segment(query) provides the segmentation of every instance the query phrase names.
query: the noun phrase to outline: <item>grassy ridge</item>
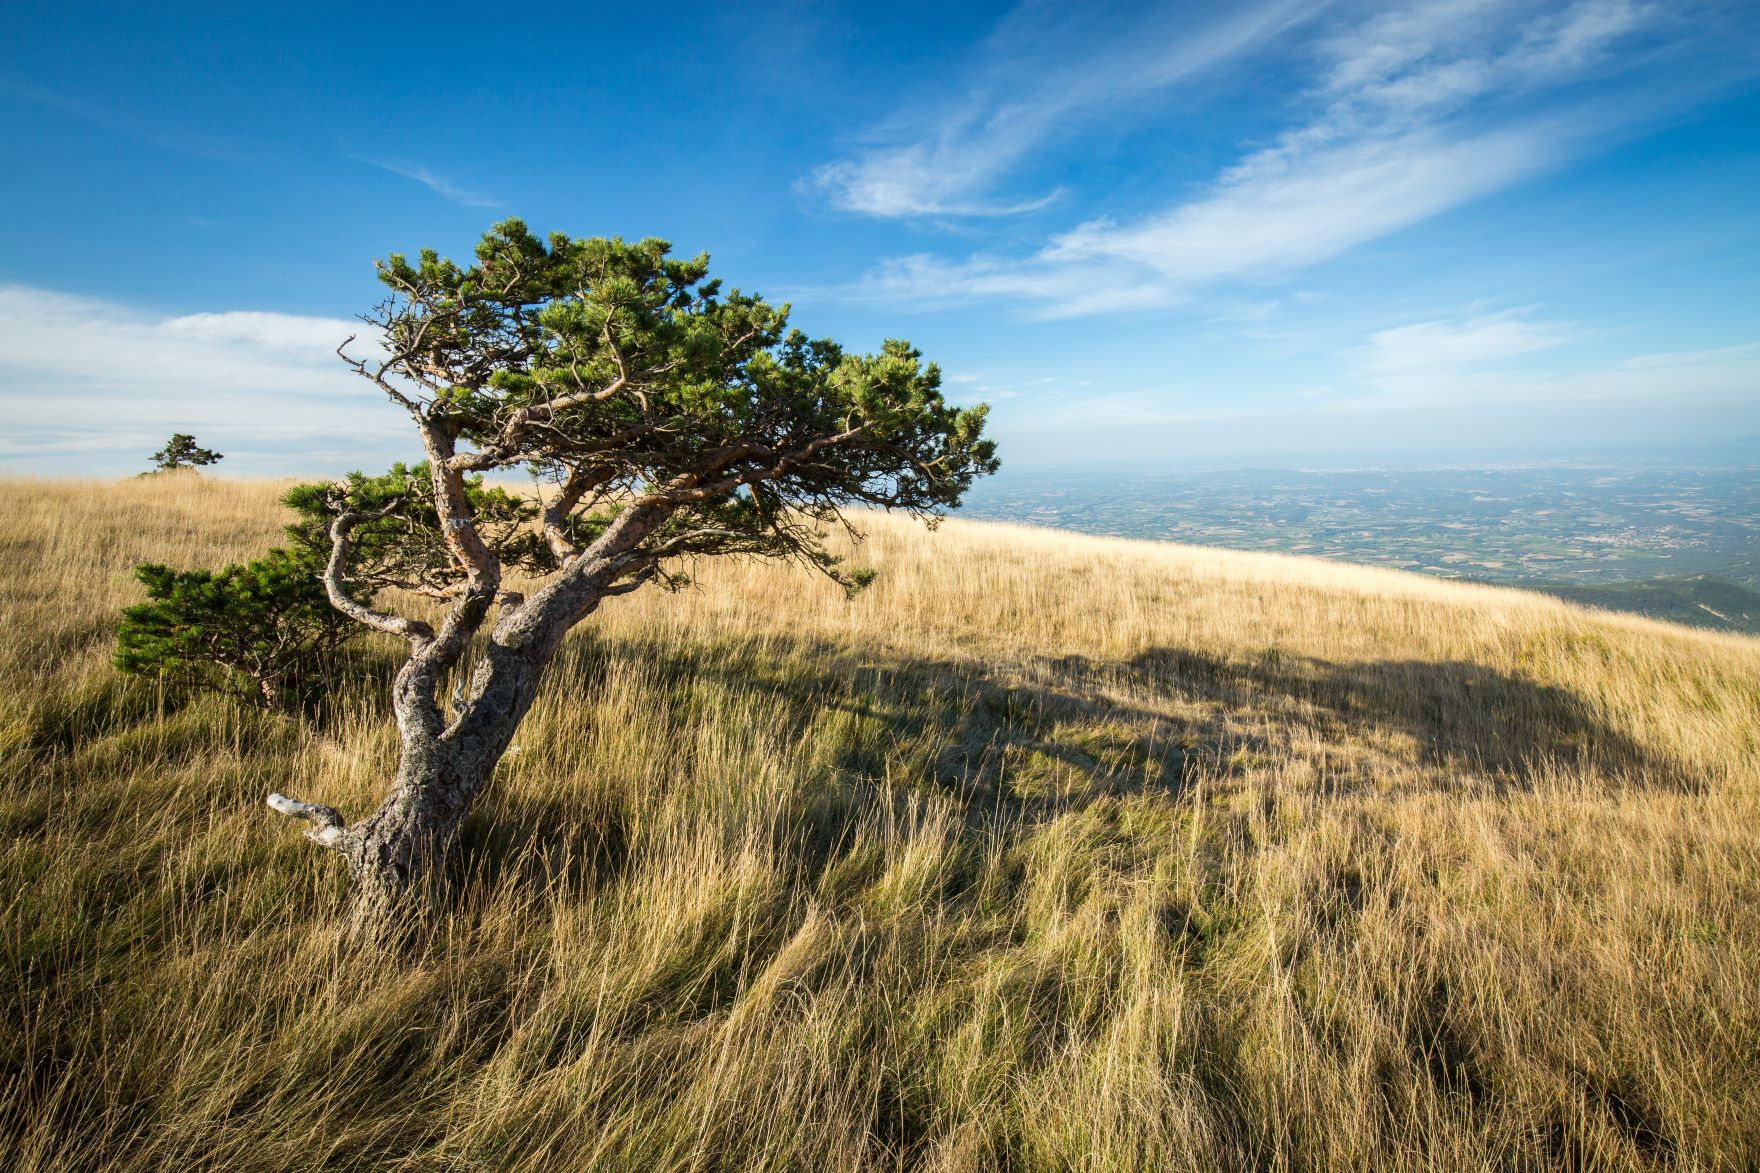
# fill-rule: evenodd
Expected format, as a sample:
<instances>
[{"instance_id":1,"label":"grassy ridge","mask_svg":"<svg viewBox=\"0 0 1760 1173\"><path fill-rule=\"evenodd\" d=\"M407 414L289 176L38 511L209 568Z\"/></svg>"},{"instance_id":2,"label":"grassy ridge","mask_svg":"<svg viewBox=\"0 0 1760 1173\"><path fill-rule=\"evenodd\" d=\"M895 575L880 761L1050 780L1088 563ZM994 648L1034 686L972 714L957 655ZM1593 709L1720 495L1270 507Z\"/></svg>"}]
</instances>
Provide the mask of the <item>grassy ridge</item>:
<instances>
[{"instance_id":1,"label":"grassy ridge","mask_svg":"<svg viewBox=\"0 0 1760 1173\"><path fill-rule=\"evenodd\" d=\"M272 788L361 813L377 798L395 753L376 686L338 696L320 728L165 697L108 669L111 623L139 559L208 565L258 552L278 527L273 486L183 478L108 484L1 482L0 886L10 895L0 926L0 1142L17 1168L555 1169L1751 1168L1760 1165L1760 732L1760 645L1496 590L1330 564L952 522L935 533L877 518L861 558L883 577L853 604L828 585L775 566L708 566L696 591L617 599L575 640L468 831L473 847L447 934L414 957L359 962L337 951L338 870L261 803Z\"/></svg>"}]
</instances>

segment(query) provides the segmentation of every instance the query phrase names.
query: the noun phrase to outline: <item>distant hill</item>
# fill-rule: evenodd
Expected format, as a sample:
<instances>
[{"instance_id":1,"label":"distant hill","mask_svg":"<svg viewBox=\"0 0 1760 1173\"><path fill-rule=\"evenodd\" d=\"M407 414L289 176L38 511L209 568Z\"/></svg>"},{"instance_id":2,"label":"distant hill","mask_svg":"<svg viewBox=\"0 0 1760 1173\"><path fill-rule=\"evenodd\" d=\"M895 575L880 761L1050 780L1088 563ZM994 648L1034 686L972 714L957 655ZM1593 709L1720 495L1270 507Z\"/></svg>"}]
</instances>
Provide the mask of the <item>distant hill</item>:
<instances>
[{"instance_id":1,"label":"distant hill","mask_svg":"<svg viewBox=\"0 0 1760 1173\"><path fill-rule=\"evenodd\" d=\"M1602 585L1534 584L1532 588L1564 600L1615 611L1641 614L1649 617L1716 630L1760 634L1760 593L1739 583L1711 574Z\"/></svg>"}]
</instances>

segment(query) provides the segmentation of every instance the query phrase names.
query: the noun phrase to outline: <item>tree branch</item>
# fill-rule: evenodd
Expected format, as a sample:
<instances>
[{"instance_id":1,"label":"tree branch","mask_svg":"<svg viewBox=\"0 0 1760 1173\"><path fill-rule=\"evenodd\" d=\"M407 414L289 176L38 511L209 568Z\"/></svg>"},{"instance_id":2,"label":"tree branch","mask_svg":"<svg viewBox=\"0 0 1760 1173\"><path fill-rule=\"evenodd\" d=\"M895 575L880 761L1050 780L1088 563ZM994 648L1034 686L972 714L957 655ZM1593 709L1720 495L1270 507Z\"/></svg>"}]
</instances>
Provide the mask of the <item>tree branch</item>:
<instances>
[{"instance_id":1,"label":"tree branch","mask_svg":"<svg viewBox=\"0 0 1760 1173\"><path fill-rule=\"evenodd\" d=\"M465 574L471 591L485 593L492 599L500 583L500 563L483 539L475 526L461 471L452 464L455 455L453 437L432 423L422 426L421 433L429 458L436 507L444 541Z\"/></svg>"},{"instance_id":2,"label":"tree branch","mask_svg":"<svg viewBox=\"0 0 1760 1173\"><path fill-rule=\"evenodd\" d=\"M326 592L333 606L356 621L377 631L403 637L419 648L433 639L433 630L424 622L376 610L354 599L347 591L345 582L349 533L360 523L386 517L401 504L401 500L394 500L372 514L349 511L339 513L330 526L332 549L323 577Z\"/></svg>"},{"instance_id":3,"label":"tree branch","mask_svg":"<svg viewBox=\"0 0 1760 1173\"><path fill-rule=\"evenodd\" d=\"M825 447L843 443L861 434L867 425L858 425L837 433L819 436L779 455L774 455L774 451L757 445L741 446L734 459L762 456L773 461L769 466L732 474L707 484L695 483L697 478L690 478L692 483L674 488L671 484L643 497L645 501L678 505L719 497L742 486L780 478ZM732 461L724 459L723 466Z\"/></svg>"},{"instance_id":4,"label":"tree branch","mask_svg":"<svg viewBox=\"0 0 1760 1173\"><path fill-rule=\"evenodd\" d=\"M599 593L606 597L618 596L634 592L656 577L660 569L659 559L655 558L644 563L639 570L627 580L601 589Z\"/></svg>"},{"instance_id":5,"label":"tree branch","mask_svg":"<svg viewBox=\"0 0 1760 1173\"><path fill-rule=\"evenodd\" d=\"M583 466L577 465L571 468L555 499L544 506L542 513L542 528L545 539L560 565L566 567L580 552L578 545L567 536L567 523L572 512L587 492L602 485L610 479L612 469L605 467L589 471Z\"/></svg>"},{"instance_id":6,"label":"tree branch","mask_svg":"<svg viewBox=\"0 0 1760 1173\"><path fill-rule=\"evenodd\" d=\"M356 335L351 335L336 348L336 353L357 375L373 382L393 400L403 407L413 416L420 420L422 413L419 404L405 395L386 380L386 372L392 367L394 360L390 359L380 363L376 371L369 370L367 360L351 358L345 351L347 346L355 340Z\"/></svg>"},{"instance_id":7,"label":"tree branch","mask_svg":"<svg viewBox=\"0 0 1760 1173\"><path fill-rule=\"evenodd\" d=\"M453 667L468 645L471 638L481 627L496 596L493 592L471 590L462 597L448 613L436 637L417 653L425 669L437 677Z\"/></svg>"},{"instance_id":8,"label":"tree branch","mask_svg":"<svg viewBox=\"0 0 1760 1173\"><path fill-rule=\"evenodd\" d=\"M603 387L592 391L580 391L528 404L516 410L500 428L495 438L474 451L449 457L449 464L458 471L478 471L501 466L507 463L517 454L522 431L537 422L540 411L553 421L558 411L581 404L599 402L609 398L628 385L628 377L621 375Z\"/></svg>"}]
</instances>

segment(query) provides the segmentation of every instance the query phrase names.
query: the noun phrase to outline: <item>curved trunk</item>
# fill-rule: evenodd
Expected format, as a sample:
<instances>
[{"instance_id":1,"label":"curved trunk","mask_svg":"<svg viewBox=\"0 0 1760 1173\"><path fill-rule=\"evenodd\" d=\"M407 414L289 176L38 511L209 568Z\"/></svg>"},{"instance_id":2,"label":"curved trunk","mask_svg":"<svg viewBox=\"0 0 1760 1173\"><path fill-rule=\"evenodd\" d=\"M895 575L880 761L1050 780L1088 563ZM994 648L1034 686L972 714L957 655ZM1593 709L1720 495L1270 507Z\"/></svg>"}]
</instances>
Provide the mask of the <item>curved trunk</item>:
<instances>
[{"instance_id":1,"label":"curved trunk","mask_svg":"<svg viewBox=\"0 0 1760 1173\"><path fill-rule=\"evenodd\" d=\"M568 626L556 624L530 631L496 632L475 671L470 699L450 727L437 733L429 719L432 687L398 687L393 693L403 745L397 776L389 795L369 817L343 830L334 846L346 858L353 881L351 930L358 939L382 943L400 938L436 912L447 896L447 863L465 818L490 779L537 694L539 681Z\"/></svg>"}]
</instances>

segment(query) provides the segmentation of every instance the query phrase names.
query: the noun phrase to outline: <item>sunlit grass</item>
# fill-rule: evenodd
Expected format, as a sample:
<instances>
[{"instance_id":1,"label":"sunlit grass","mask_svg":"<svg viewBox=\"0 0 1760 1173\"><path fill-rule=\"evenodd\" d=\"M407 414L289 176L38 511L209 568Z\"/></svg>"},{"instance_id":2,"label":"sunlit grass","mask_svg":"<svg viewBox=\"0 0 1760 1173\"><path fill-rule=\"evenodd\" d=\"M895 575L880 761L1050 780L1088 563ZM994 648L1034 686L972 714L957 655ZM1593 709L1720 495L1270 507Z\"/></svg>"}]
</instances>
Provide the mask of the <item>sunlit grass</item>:
<instances>
[{"instance_id":1,"label":"sunlit grass","mask_svg":"<svg viewBox=\"0 0 1760 1173\"><path fill-rule=\"evenodd\" d=\"M108 667L115 611L138 598L132 564L213 565L254 555L278 536L277 486L178 476L114 483L0 482L0 884L8 897L0 928L0 1150L16 1169L1219 1169L1756 1168L1760 1149L1760 642L1575 609L1537 596L1325 563L950 522L937 531L878 517L858 557L882 578L852 603L830 584L775 565L704 565L694 590L616 599L575 637L468 830L456 909L414 956L361 958L340 950L341 870L261 804L273 788L363 814L380 795L397 749L374 680L355 685L313 726L164 695ZM389 650L365 653L362 668L383 675Z\"/></svg>"}]
</instances>

